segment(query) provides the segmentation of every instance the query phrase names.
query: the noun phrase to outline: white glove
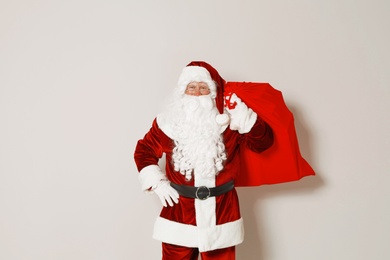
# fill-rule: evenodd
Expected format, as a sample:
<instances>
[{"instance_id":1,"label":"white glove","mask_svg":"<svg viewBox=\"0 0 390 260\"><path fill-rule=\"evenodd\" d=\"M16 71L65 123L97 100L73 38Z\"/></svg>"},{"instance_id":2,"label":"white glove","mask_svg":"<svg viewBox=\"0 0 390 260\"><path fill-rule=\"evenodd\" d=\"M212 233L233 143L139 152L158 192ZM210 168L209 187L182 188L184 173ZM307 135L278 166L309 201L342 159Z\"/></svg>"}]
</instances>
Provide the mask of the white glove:
<instances>
[{"instance_id":1,"label":"white glove","mask_svg":"<svg viewBox=\"0 0 390 260\"><path fill-rule=\"evenodd\" d=\"M162 180L151 189L159 196L161 202L164 207L167 207L167 201L169 205L169 206L173 206L173 202L178 203L179 194L178 193L175 189L170 186L170 182L167 180Z\"/></svg>"},{"instance_id":2,"label":"white glove","mask_svg":"<svg viewBox=\"0 0 390 260\"><path fill-rule=\"evenodd\" d=\"M227 97L226 101L231 103L226 105L226 109L230 115L230 130L237 130L241 134L249 132L255 123L257 119L257 114L250 108L248 108L246 104L234 93L232 93L229 100Z\"/></svg>"}]
</instances>

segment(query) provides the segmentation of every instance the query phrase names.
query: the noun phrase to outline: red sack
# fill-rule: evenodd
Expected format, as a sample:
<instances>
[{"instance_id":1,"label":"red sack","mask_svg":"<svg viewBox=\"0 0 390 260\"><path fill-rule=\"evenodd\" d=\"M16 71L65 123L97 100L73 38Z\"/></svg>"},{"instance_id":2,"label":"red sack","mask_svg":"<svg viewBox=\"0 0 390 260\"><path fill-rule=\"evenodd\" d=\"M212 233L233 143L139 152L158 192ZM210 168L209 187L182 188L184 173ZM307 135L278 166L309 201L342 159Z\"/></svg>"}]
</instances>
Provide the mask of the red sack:
<instances>
[{"instance_id":1,"label":"red sack","mask_svg":"<svg viewBox=\"0 0 390 260\"><path fill-rule=\"evenodd\" d=\"M269 124L273 131L274 137L274 144L268 149L261 153L252 152L248 147L241 147L240 153L241 165L241 171L235 182L235 186L257 186L265 184L274 184L298 180L309 175L315 175L314 171L301 155L296 134L293 115L286 106L281 92L273 88L270 84L266 83L232 82L228 82L225 86L225 93L233 92L265 121Z\"/></svg>"}]
</instances>

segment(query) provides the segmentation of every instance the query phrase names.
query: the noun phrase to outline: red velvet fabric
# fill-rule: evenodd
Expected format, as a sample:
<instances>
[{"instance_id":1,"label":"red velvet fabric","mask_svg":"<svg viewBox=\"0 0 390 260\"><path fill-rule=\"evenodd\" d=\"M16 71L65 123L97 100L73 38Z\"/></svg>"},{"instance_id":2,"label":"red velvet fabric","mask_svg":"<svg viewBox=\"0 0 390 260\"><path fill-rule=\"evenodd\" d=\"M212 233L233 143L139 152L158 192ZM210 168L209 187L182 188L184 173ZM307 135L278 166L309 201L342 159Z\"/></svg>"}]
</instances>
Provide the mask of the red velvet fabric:
<instances>
[{"instance_id":1,"label":"red velvet fabric","mask_svg":"<svg viewBox=\"0 0 390 260\"><path fill-rule=\"evenodd\" d=\"M162 260L198 260L199 252L197 248L189 248L170 244L164 243L162 245ZM235 247L230 247L226 248L220 249L200 253L202 260L235 260Z\"/></svg>"},{"instance_id":2,"label":"red velvet fabric","mask_svg":"<svg viewBox=\"0 0 390 260\"><path fill-rule=\"evenodd\" d=\"M287 107L283 99L281 92L273 88L270 84L266 83L234 82L229 82L225 84L225 93L233 92L244 101L247 106L251 108L264 120L269 124L273 131L274 137L274 144L268 149L261 153L254 153L250 146L242 147L239 154L242 163L240 174L236 180L236 186L258 186L264 184L272 184L298 180L306 176L315 174L314 171L301 155L296 134L293 115Z\"/></svg>"},{"instance_id":3,"label":"red velvet fabric","mask_svg":"<svg viewBox=\"0 0 390 260\"><path fill-rule=\"evenodd\" d=\"M240 175L240 147L244 146L256 152L262 152L273 144L273 137L271 128L262 120L258 118L255 124L250 132L246 134L240 134L227 128L223 134L223 137L227 158L224 165L224 169L216 176L216 185L218 186L235 179ZM183 175L178 172L174 171L172 163L172 151L174 144L172 140L159 128L156 120L154 120L152 127L143 139L138 141L135 151L134 156L137 167L141 170L145 167L152 164L156 165L164 152L166 155L166 168L165 170L167 178L172 182L179 184L190 185L194 185L194 181L186 181ZM240 219L239 205L236 190L235 189L216 198L216 216L217 224L222 224ZM180 202L172 207L164 207L161 212L160 216L167 219L181 223L196 225L194 199L180 197Z\"/></svg>"}]
</instances>

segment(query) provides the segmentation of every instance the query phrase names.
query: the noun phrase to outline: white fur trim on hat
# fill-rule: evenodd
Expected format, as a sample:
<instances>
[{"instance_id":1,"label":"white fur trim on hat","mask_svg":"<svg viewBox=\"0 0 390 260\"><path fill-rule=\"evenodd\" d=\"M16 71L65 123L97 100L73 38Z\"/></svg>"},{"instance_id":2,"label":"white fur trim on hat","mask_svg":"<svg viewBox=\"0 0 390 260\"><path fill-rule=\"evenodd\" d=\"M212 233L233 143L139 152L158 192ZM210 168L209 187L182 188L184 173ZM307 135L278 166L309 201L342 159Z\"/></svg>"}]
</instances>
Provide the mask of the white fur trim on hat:
<instances>
[{"instance_id":1,"label":"white fur trim on hat","mask_svg":"<svg viewBox=\"0 0 390 260\"><path fill-rule=\"evenodd\" d=\"M178 86L181 92L184 93L188 84L191 82L205 82L208 86L210 89L210 93L213 98L217 97L216 96L216 84L211 77L210 74L207 69L204 68L199 66L188 66L183 69L178 81Z\"/></svg>"}]
</instances>

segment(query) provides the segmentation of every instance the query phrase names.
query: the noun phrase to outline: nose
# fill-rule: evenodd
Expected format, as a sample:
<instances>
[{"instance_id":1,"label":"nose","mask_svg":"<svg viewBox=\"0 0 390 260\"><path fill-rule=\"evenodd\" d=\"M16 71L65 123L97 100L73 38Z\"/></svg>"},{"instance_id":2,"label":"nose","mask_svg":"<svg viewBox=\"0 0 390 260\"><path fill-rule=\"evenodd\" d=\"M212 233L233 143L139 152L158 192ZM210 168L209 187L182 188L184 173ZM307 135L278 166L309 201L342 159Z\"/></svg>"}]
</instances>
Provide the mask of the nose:
<instances>
[{"instance_id":1,"label":"nose","mask_svg":"<svg viewBox=\"0 0 390 260\"><path fill-rule=\"evenodd\" d=\"M200 96L201 94L200 90L198 89L197 88L193 94L195 96Z\"/></svg>"}]
</instances>

